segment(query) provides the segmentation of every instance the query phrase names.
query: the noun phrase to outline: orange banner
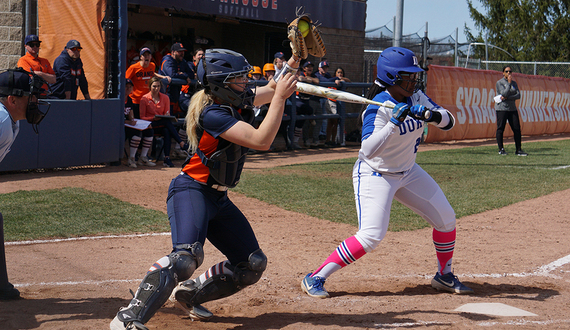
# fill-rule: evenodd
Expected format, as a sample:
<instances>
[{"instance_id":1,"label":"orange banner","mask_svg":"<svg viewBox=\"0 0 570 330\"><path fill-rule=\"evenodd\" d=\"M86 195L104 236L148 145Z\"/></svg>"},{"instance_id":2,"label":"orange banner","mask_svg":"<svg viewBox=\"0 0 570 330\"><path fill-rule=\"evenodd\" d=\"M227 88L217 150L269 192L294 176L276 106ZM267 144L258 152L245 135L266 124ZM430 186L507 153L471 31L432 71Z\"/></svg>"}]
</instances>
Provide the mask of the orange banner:
<instances>
[{"instance_id":1,"label":"orange banner","mask_svg":"<svg viewBox=\"0 0 570 330\"><path fill-rule=\"evenodd\" d=\"M467 69L456 67L450 67L430 65L429 68L426 94L436 103L448 110L454 115L456 120L455 127L447 132L429 127L426 142L432 142L471 139L494 138L496 131L496 115L494 99L496 82L502 78L502 73L497 71ZM513 73L513 79L517 82L522 98L516 102L523 135L537 135L570 132L570 79L528 75ZM503 136L512 136L512 132L508 124Z\"/></svg>"},{"instance_id":2,"label":"orange banner","mask_svg":"<svg viewBox=\"0 0 570 330\"><path fill-rule=\"evenodd\" d=\"M100 99L104 97L106 56L105 51L105 35L101 26L106 6L106 0L81 1L73 0L38 0L38 35L41 41L40 56L46 58L53 67L54 61L64 49L68 41L74 39L80 42L82 48L81 57L85 73L89 86L89 93L92 99ZM78 90L78 99L83 99L82 93Z\"/></svg>"}]
</instances>

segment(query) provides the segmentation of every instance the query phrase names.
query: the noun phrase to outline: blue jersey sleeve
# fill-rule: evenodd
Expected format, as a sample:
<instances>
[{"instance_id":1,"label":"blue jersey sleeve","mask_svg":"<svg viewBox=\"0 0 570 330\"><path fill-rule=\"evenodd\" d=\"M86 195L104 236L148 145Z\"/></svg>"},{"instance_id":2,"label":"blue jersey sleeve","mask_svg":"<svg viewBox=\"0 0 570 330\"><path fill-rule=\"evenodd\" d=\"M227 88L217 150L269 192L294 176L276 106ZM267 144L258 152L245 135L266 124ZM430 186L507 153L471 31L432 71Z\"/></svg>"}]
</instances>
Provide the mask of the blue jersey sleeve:
<instances>
[{"instance_id":1,"label":"blue jersey sleeve","mask_svg":"<svg viewBox=\"0 0 570 330\"><path fill-rule=\"evenodd\" d=\"M203 127L206 132L216 138L221 134L237 123L238 119L232 116L232 115L228 109L221 108L217 107L210 107L204 110L203 119Z\"/></svg>"}]
</instances>

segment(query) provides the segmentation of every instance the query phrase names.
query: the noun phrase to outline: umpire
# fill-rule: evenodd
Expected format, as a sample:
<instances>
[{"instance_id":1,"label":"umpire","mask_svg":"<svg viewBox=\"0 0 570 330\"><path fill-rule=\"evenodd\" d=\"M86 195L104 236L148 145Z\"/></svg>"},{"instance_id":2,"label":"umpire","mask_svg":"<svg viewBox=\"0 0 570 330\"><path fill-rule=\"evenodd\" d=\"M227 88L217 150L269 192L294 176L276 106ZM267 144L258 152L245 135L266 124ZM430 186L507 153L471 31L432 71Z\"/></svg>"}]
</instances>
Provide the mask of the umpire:
<instances>
[{"instance_id":1,"label":"umpire","mask_svg":"<svg viewBox=\"0 0 570 330\"><path fill-rule=\"evenodd\" d=\"M8 70L0 74L0 163L9 151L19 131L19 120L27 119L29 103L29 98L35 98L35 96L30 96L30 76L26 73L22 71ZM2 214L0 212L0 300L12 300L20 298L20 293L8 280L5 255L4 243L3 220ZM31 102L33 105L38 103Z\"/></svg>"}]
</instances>

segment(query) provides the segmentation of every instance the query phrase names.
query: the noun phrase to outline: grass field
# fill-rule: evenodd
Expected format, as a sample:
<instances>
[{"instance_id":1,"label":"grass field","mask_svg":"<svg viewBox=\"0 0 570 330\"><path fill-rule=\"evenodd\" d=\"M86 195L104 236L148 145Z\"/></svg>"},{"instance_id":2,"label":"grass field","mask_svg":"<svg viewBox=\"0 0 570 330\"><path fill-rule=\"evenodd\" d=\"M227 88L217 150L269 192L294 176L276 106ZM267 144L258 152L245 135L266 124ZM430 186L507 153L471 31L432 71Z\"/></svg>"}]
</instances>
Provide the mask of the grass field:
<instances>
[{"instance_id":1,"label":"grass field","mask_svg":"<svg viewBox=\"0 0 570 330\"><path fill-rule=\"evenodd\" d=\"M509 205L514 203L570 188L570 139L561 141L524 143L525 150L531 155L524 157L497 155L496 146L467 148L439 151L418 152L417 161L440 185L454 208L458 218ZM107 195L76 188L66 188L57 190L23 191L0 195L0 210L6 220L4 225L6 241L107 234L157 232L169 230L168 220L164 213L123 202ZM258 171L244 171L241 181L234 191L285 209L310 215L318 218L357 225L351 174L355 158L340 160L276 167ZM390 230L395 231L420 229L427 226L427 222L397 202L393 202Z\"/></svg>"}]
</instances>

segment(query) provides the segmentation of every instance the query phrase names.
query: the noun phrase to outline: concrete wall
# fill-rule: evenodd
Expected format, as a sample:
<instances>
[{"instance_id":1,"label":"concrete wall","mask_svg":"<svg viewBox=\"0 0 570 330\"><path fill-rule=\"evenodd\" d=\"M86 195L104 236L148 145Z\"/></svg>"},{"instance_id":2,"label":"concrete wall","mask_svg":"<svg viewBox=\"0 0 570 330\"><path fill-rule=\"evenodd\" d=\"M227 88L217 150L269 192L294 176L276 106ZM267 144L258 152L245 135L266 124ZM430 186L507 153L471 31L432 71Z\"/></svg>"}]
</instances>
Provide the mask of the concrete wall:
<instances>
[{"instance_id":1,"label":"concrete wall","mask_svg":"<svg viewBox=\"0 0 570 330\"><path fill-rule=\"evenodd\" d=\"M18 60L22 55L23 26L24 22L23 13L24 0L2 0L0 3L0 71L15 67Z\"/></svg>"}]
</instances>

